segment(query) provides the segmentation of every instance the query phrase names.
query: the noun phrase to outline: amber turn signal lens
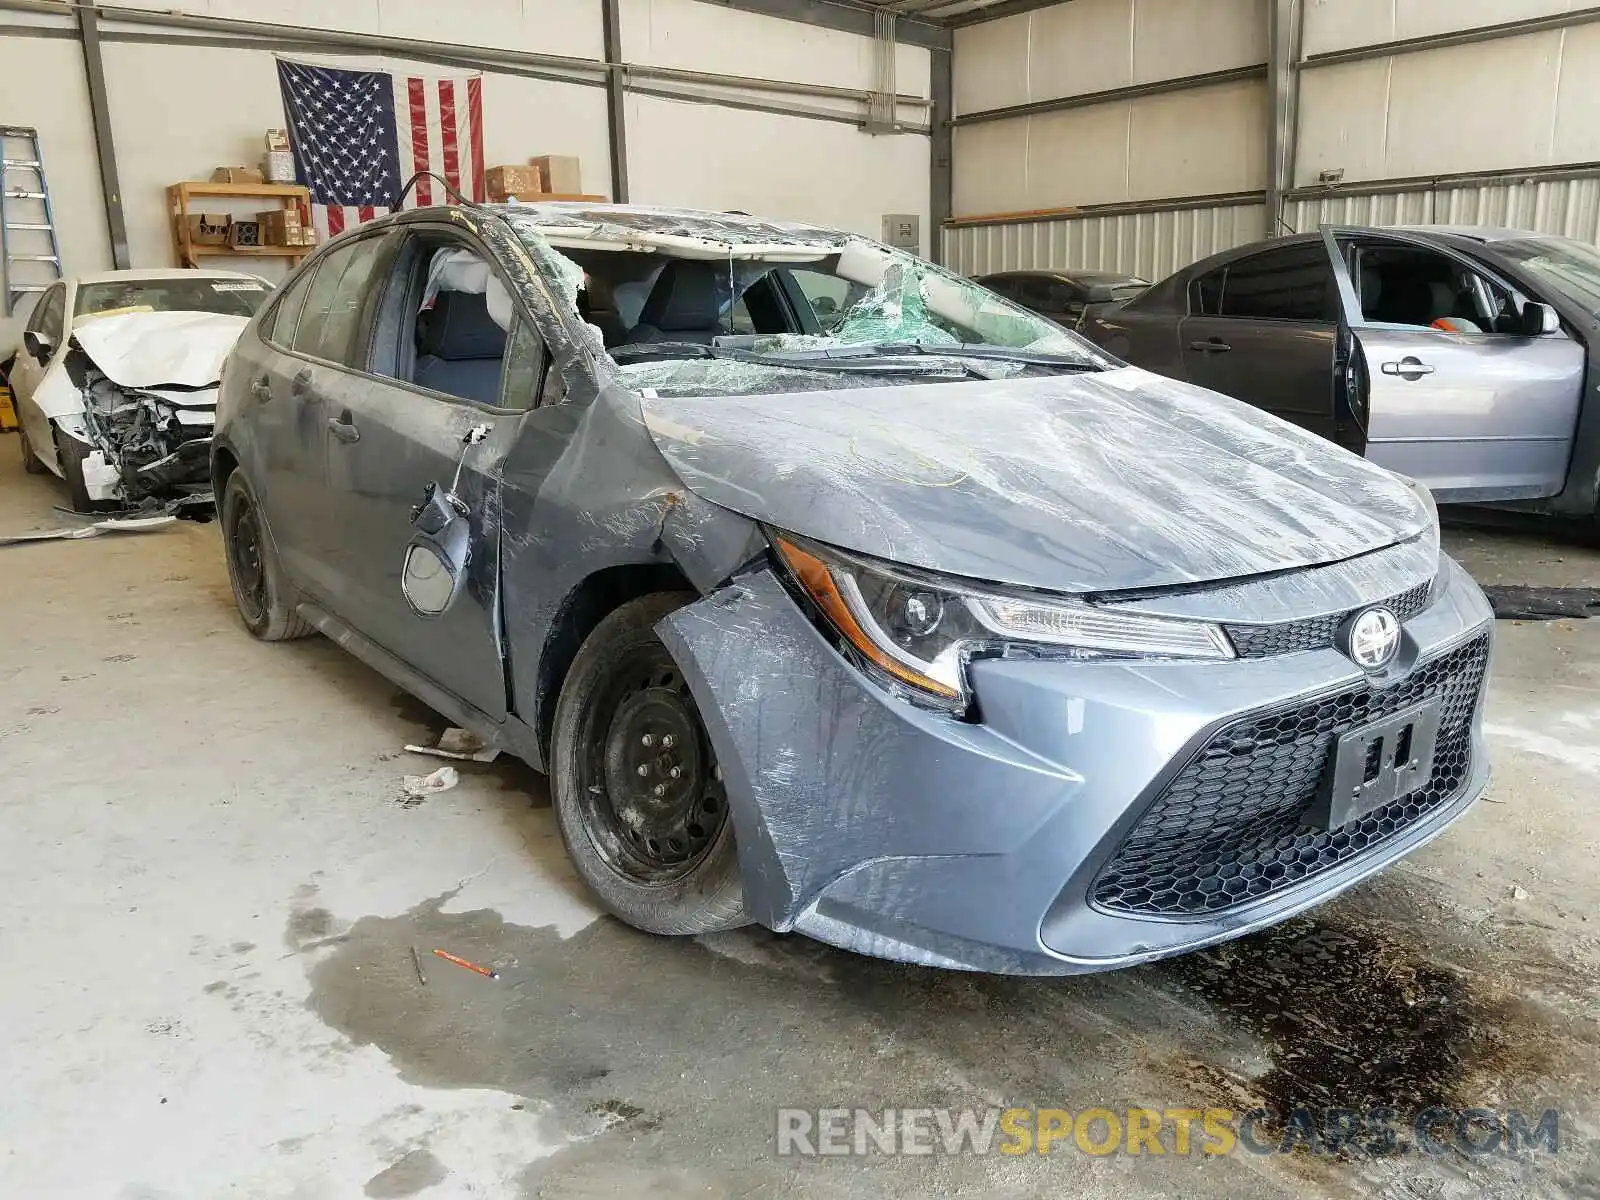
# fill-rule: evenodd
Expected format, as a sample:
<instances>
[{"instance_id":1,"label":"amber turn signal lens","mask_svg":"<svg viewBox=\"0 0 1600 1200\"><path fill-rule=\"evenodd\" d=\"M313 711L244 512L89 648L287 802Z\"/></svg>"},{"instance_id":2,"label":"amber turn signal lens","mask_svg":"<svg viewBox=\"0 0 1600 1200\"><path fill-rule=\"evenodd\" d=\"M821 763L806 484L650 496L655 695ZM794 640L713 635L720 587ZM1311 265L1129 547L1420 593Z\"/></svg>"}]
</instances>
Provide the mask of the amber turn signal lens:
<instances>
[{"instance_id":1,"label":"amber turn signal lens","mask_svg":"<svg viewBox=\"0 0 1600 1200\"><path fill-rule=\"evenodd\" d=\"M860 623L827 566L821 559L785 538L773 537L773 542L796 579L842 636L863 655L886 673L908 684L946 699L960 699L960 692L911 668L882 650Z\"/></svg>"}]
</instances>

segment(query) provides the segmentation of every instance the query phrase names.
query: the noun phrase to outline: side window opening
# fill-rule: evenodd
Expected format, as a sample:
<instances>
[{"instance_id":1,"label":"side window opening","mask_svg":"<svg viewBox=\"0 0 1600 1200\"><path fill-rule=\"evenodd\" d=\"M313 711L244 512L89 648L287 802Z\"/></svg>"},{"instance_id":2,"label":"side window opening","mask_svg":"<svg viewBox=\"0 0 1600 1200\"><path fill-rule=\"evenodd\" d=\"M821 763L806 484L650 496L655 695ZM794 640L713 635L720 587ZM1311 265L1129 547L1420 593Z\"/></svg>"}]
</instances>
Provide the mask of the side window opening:
<instances>
[{"instance_id":1,"label":"side window opening","mask_svg":"<svg viewBox=\"0 0 1600 1200\"><path fill-rule=\"evenodd\" d=\"M374 372L440 395L489 407L528 408L536 404L545 362L545 346L532 326L518 319L509 289L485 256L466 240L440 232L424 231L412 235L397 258L384 294L374 342Z\"/></svg>"},{"instance_id":2,"label":"side window opening","mask_svg":"<svg viewBox=\"0 0 1600 1200\"><path fill-rule=\"evenodd\" d=\"M58 348L62 343L65 321L65 286L56 283L38 302L26 328L37 333Z\"/></svg>"},{"instance_id":3,"label":"side window opening","mask_svg":"<svg viewBox=\"0 0 1600 1200\"><path fill-rule=\"evenodd\" d=\"M1437 329L1442 332L1514 334L1520 332L1519 305L1511 292L1449 256L1418 247L1391 245L1357 245L1356 268L1352 273L1364 319L1372 322Z\"/></svg>"},{"instance_id":4,"label":"side window opening","mask_svg":"<svg viewBox=\"0 0 1600 1200\"><path fill-rule=\"evenodd\" d=\"M1221 300L1226 272L1227 268L1220 268L1192 281L1190 288L1190 315L1216 316L1220 314Z\"/></svg>"}]
</instances>

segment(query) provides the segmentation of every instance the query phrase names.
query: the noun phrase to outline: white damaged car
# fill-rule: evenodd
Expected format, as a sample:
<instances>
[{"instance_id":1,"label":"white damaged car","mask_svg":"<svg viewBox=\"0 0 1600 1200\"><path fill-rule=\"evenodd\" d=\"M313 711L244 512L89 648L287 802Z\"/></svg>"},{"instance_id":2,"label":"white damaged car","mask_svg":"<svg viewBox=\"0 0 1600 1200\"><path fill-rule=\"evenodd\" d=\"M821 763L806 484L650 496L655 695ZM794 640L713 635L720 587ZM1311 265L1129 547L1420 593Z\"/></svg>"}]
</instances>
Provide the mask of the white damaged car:
<instances>
[{"instance_id":1,"label":"white damaged car","mask_svg":"<svg viewBox=\"0 0 1600 1200\"><path fill-rule=\"evenodd\" d=\"M22 344L0 367L10 379L20 422L24 465L32 473L54 472L67 483L75 511L90 511L200 502L209 497L208 462L217 392L223 364L248 320L272 293L272 286L257 277L239 273L168 269L112 272L59 281L42 294L26 324Z\"/></svg>"}]
</instances>

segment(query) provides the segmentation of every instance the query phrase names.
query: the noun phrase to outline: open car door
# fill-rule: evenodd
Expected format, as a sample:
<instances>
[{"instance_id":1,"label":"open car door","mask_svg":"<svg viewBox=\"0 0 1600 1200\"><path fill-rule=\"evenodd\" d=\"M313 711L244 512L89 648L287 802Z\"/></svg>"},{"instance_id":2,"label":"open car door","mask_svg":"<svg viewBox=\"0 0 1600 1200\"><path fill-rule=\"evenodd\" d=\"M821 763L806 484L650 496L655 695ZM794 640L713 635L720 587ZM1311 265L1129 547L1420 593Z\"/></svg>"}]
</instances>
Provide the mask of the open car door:
<instances>
[{"instance_id":1,"label":"open car door","mask_svg":"<svg viewBox=\"0 0 1600 1200\"><path fill-rule=\"evenodd\" d=\"M1426 237L1403 232L1325 226L1322 231L1339 294L1342 331L1348 330L1348 383L1351 408L1363 432L1367 459L1423 482L1442 503L1473 503L1542 498L1558 494L1564 486L1583 389L1586 351L1562 329L1554 311L1506 282L1482 263Z\"/></svg>"}]
</instances>

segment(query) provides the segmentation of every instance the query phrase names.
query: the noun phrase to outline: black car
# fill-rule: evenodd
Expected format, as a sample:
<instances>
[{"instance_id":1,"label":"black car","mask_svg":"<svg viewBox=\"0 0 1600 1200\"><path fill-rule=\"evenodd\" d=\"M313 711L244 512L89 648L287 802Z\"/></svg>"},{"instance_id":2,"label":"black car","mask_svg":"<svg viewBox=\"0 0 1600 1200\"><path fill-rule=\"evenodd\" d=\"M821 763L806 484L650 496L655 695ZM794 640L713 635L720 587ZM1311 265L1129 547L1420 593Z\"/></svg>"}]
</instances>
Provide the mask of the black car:
<instances>
[{"instance_id":1,"label":"black car","mask_svg":"<svg viewBox=\"0 0 1600 1200\"><path fill-rule=\"evenodd\" d=\"M1124 273L1084 270L1036 270L995 273L977 278L977 282L1008 299L1061 324L1074 328L1084 318L1137 297L1149 287L1148 281Z\"/></svg>"},{"instance_id":2,"label":"black car","mask_svg":"<svg viewBox=\"0 0 1600 1200\"><path fill-rule=\"evenodd\" d=\"M1406 229L1338 227L1241 246L1188 266L1120 308L1084 319L1078 331L1129 363L1246 401L1426 485L1440 503L1485 504L1592 519L1600 490L1600 401L1593 393L1600 321L1600 252L1590 245L1539 233L1504 229L1433 226Z\"/></svg>"}]
</instances>

